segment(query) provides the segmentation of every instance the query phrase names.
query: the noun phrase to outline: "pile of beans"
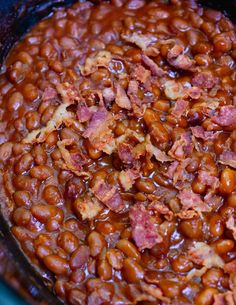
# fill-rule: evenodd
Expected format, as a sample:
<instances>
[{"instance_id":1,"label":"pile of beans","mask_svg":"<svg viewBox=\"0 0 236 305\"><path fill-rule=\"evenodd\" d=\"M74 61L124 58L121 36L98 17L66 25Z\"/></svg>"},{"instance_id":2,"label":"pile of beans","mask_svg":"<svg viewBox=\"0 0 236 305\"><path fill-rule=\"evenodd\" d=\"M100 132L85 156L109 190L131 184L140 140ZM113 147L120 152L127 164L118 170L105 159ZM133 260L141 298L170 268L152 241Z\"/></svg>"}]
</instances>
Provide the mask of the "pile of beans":
<instances>
[{"instance_id":1,"label":"pile of beans","mask_svg":"<svg viewBox=\"0 0 236 305\"><path fill-rule=\"evenodd\" d=\"M190 271L201 268L188 255L189 248L196 242L204 242L212 247L226 264L236 258L236 248L233 232L225 226L230 215L236 216L236 179L234 167L216 163L218 156L228 149L236 153L236 133L234 128L224 128L214 123L197 109L202 99L191 100L188 113L178 118L171 113L173 101L165 95L161 83L152 84L152 102L148 104L144 114L138 118L130 116L113 102L107 108L112 113L125 115L111 127L115 137L123 135L128 128L140 134L148 134L159 138L157 148L167 152L178 137L193 126L200 125L207 131L219 132L212 141L198 141L199 151L194 150L190 157L191 161L186 168L190 187L194 193L204 197L209 186L199 181L196 172L201 169L210 172L219 179L219 188L214 192L215 198L211 212L201 213L190 219L157 217L157 223L162 225L163 241L150 249L139 250L133 238L129 217L129 207L138 202L145 202L149 195L164 196L173 213L177 212L180 206L177 190L171 178L166 176L169 164L152 159L152 168L144 161L141 168L141 177L137 179L130 191L123 191L117 176L124 166L116 153L109 155L93 147L89 139L81 139L79 132L80 126L75 124L69 127L63 124L49 134L44 142L35 144L22 141L31 132L46 125L52 117L60 102L57 98L45 100L43 94L47 88L54 88L61 83L71 83L84 94L90 90L102 90L108 87L117 75L142 61L142 50L134 43L130 43L121 39L121 33L141 33L156 36L157 40L182 39L199 72L208 70L221 80L214 94L209 89L203 90L211 102L219 102L220 106L235 105L235 71L236 43L232 37L235 28L231 21L220 12L200 7L193 1L152 1L147 3L143 0L113 1L94 5L87 3L77 3L69 8L59 8L48 18L35 25L26 36L14 46L7 58L0 77L0 159L1 181L7 198L4 213L11 225L11 231L32 263L37 266L44 277L53 275L53 290L57 296L72 305L131 304L155 305L168 303L182 305L214 305L214 296L232 290L232 276L222 268L213 266L207 269L200 276L187 277ZM105 179L108 184L118 188L125 203L125 209L120 213L114 213L106 206L92 221L82 220L77 200L89 193L97 179ZM59 165L62 157L56 142L72 138L83 147L89 159L84 169L91 174L91 178L78 176ZM101 66L88 76L81 76L80 69L88 56L102 50L110 52L115 59L109 69ZM172 67L168 72L170 79L190 83L193 76L191 72ZM163 297L141 299L140 294L140 284L160 289ZM155 62L167 71L166 55L172 46L167 43L160 46ZM128 80L125 76L120 82L124 88L128 88ZM145 94L142 88L139 92L141 99ZM93 101L88 99L88 106L93 106Z\"/></svg>"}]
</instances>

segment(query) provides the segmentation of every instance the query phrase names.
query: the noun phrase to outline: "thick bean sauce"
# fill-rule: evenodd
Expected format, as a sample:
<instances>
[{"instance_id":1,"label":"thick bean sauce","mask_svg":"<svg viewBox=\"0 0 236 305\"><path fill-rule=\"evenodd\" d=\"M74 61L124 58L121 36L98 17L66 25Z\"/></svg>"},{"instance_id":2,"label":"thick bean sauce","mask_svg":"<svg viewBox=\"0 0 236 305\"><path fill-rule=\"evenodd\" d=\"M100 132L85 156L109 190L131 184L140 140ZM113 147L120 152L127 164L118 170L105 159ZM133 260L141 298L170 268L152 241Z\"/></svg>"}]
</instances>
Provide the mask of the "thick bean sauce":
<instances>
[{"instance_id":1,"label":"thick bean sauce","mask_svg":"<svg viewBox=\"0 0 236 305\"><path fill-rule=\"evenodd\" d=\"M67 9L57 9L52 15L35 26L10 52L0 75L0 164L2 184L6 199L3 211L11 226L12 233L31 262L38 267L44 277L50 272L54 276L53 291L70 305L131 304L236 305L236 218L236 132L235 67L236 47L235 26L220 12L200 7L195 1L171 1L115 0L110 3L93 4L89 2L78 3Z\"/></svg>"}]
</instances>

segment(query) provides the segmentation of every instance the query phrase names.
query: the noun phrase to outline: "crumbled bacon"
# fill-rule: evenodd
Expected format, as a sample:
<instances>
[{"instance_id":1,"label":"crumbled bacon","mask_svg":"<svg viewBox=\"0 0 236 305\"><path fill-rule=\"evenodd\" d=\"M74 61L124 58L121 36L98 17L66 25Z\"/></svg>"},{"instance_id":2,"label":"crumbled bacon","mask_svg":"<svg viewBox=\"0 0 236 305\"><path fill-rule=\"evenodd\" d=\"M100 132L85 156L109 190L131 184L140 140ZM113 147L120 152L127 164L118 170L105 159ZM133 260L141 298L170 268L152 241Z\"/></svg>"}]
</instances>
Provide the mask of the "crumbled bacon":
<instances>
[{"instance_id":1,"label":"crumbled bacon","mask_svg":"<svg viewBox=\"0 0 236 305\"><path fill-rule=\"evenodd\" d=\"M187 158L182 161L178 162L178 161L171 162L173 163L170 165L166 174L167 177L173 180L173 183L175 186L178 181L184 182L186 180L190 180L190 174L186 171L186 167L190 164L191 164L192 160L191 158Z\"/></svg>"},{"instance_id":2,"label":"crumbled bacon","mask_svg":"<svg viewBox=\"0 0 236 305\"><path fill-rule=\"evenodd\" d=\"M126 143L119 143L117 146L118 155L120 159L121 159L123 163L128 164L132 164L134 159L134 158L131 145Z\"/></svg>"},{"instance_id":3,"label":"crumbled bacon","mask_svg":"<svg viewBox=\"0 0 236 305\"><path fill-rule=\"evenodd\" d=\"M151 155L151 156L153 155L156 159L158 161L162 162L166 162L173 161L173 159L166 155L166 153L162 151L150 143L148 144L146 144L146 149L147 153Z\"/></svg>"},{"instance_id":4,"label":"crumbled bacon","mask_svg":"<svg viewBox=\"0 0 236 305\"><path fill-rule=\"evenodd\" d=\"M203 184L210 187L215 190L216 189L219 187L220 183L218 178L214 176L213 176L208 172L204 170L200 170L198 174L198 180Z\"/></svg>"},{"instance_id":5,"label":"crumbled bacon","mask_svg":"<svg viewBox=\"0 0 236 305\"><path fill-rule=\"evenodd\" d=\"M173 80L169 80L164 83L164 90L166 97L172 100L175 100L184 98L186 95L186 91L182 84L182 83Z\"/></svg>"},{"instance_id":6,"label":"crumbled bacon","mask_svg":"<svg viewBox=\"0 0 236 305\"><path fill-rule=\"evenodd\" d=\"M65 139L61 141L56 142L64 161L61 165L62 168L71 171L78 176L86 176L90 177L90 175L88 172L84 172L83 169L83 165L87 164L87 159L85 155L84 155L78 147L76 151L74 151L70 152L66 147L73 145L74 141L73 139Z\"/></svg>"},{"instance_id":7,"label":"crumbled bacon","mask_svg":"<svg viewBox=\"0 0 236 305\"><path fill-rule=\"evenodd\" d=\"M139 34L135 32L132 32L134 33L128 35L122 34L121 36L124 40L128 42L133 43L138 46L138 47L144 51L151 45L149 44L151 44L157 40L156 36Z\"/></svg>"},{"instance_id":8,"label":"crumbled bacon","mask_svg":"<svg viewBox=\"0 0 236 305\"><path fill-rule=\"evenodd\" d=\"M91 196L92 197L87 196L82 198L80 197L75 200L74 205L76 212L79 212L82 218L82 220L90 220L96 217L103 208L103 206L95 197Z\"/></svg>"},{"instance_id":9,"label":"crumbled bacon","mask_svg":"<svg viewBox=\"0 0 236 305\"><path fill-rule=\"evenodd\" d=\"M47 87L44 91L42 95L42 100L45 101L51 100L57 97L57 92L54 88L50 87Z\"/></svg>"},{"instance_id":10,"label":"crumbled bacon","mask_svg":"<svg viewBox=\"0 0 236 305\"><path fill-rule=\"evenodd\" d=\"M96 197L98 199L103 203L110 209L113 211L118 213L119 212L124 208L124 203L120 195L120 194L116 188L116 187L110 185L103 180L97 180L95 184L92 189L92 191Z\"/></svg>"},{"instance_id":11,"label":"crumbled bacon","mask_svg":"<svg viewBox=\"0 0 236 305\"><path fill-rule=\"evenodd\" d=\"M138 170L134 169L126 169L128 170L124 170L119 173L119 180L124 190L126 191L130 190L135 182L135 180L139 178L140 176L140 174Z\"/></svg>"},{"instance_id":12,"label":"crumbled bacon","mask_svg":"<svg viewBox=\"0 0 236 305\"><path fill-rule=\"evenodd\" d=\"M114 121L114 118L110 112L109 112L104 108L99 108L98 111L93 114L91 121L90 121L88 126L83 133L82 136L89 139L91 143L94 147L95 148L99 150L103 150L103 149L107 143L111 142L113 138L112 131L110 128Z\"/></svg>"},{"instance_id":13,"label":"crumbled bacon","mask_svg":"<svg viewBox=\"0 0 236 305\"><path fill-rule=\"evenodd\" d=\"M178 99L175 103L175 104L171 113L173 115L178 118L182 116L185 112L187 108L189 103L188 102L187 100L182 99Z\"/></svg>"},{"instance_id":14,"label":"crumbled bacon","mask_svg":"<svg viewBox=\"0 0 236 305\"><path fill-rule=\"evenodd\" d=\"M201 126L194 126L196 127L191 127L191 130L194 137L202 139L205 141L209 140L213 140L218 134L218 132L210 131L205 131L203 127Z\"/></svg>"},{"instance_id":15,"label":"crumbled bacon","mask_svg":"<svg viewBox=\"0 0 236 305\"><path fill-rule=\"evenodd\" d=\"M146 69L141 65L136 65L138 66L135 66L131 74L131 78L132 78L144 84L147 82L151 75L150 71Z\"/></svg>"},{"instance_id":16,"label":"crumbled bacon","mask_svg":"<svg viewBox=\"0 0 236 305\"><path fill-rule=\"evenodd\" d=\"M210 268L214 267L223 268L224 266L224 262L221 257L217 254L215 253L214 249L210 246L203 242L197 242L189 249L188 253L190 258L195 264L205 266L206 268Z\"/></svg>"},{"instance_id":17,"label":"crumbled bacon","mask_svg":"<svg viewBox=\"0 0 236 305\"><path fill-rule=\"evenodd\" d=\"M192 209L198 212L210 212L211 210L211 208L201 199L200 195L195 193L190 189L184 189L179 192L178 197L180 200L183 207L183 210L187 210Z\"/></svg>"},{"instance_id":18,"label":"crumbled bacon","mask_svg":"<svg viewBox=\"0 0 236 305\"><path fill-rule=\"evenodd\" d=\"M87 76L91 74L96 71L98 67L103 67L107 68L112 58L111 53L107 51L98 51L95 56L91 57L87 57L85 62L84 66L81 65L79 66L81 74L84 76Z\"/></svg>"},{"instance_id":19,"label":"crumbled bacon","mask_svg":"<svg viewBox=\"0 0 236 305\"><path fill-rule=\"evenodd\" d=\"M114 88L108 87L110 88L104 88L102 92L102 94L106 103L107 101L108 103L113 101L115 98L115 93L113 89Z\"/></svg>"},{"instance_id":20,"label":"crumbled bacon","mask_svg":"<svg viewBox=\"0 0 236 305\"><path fill-rule=\"evenodd\" d=\"M131 108L131 104L130 100L125 91L123 87L118 83L116 85L116 96L115 101L118 106L125 109L130 110Z\"/></svg>"},{"instance_id":21,"label":"crumbled bacon","mask_svg":"<svg viewBox=\"0 0 236 305\"><path fill-rule=\"evenodd\" d=\"M229 151L225 151L220 155L219 159L219 163L226 165L228 165L234 168L236 168L236 152Z\"/></svg>"},{"instance_id":22,"label":"crumbled bacon","mask_svg":"<svg viewBox=\"0 0 236 305\"><path fill-rule=\"evenodd\" d=\"M171 65L178 69L187 70L188 70L192 71L194 67L195 61L185 54L184 53L184 47L181 45L174 45L170 50L167 55L167 59L170 64Z\"/></svg>"},{"instance_id":23,"label":"crumbled bacon","mask_svg":"<svg viewBox=\"0 0 236 305\"><path fill-rule=\"evenodd\" d=\"M227 106L222 106L219 111L218 114L214 115L211 119L213 122L221 126L227 126L225 127L232 126L236 125L236 107L229 105Z\"/></svg>"},{"instance_id":24,"label":"crumbled bacon","mask_svg":"<svg viewBox=\"0 0 236 305\"><path fill-rule=\"evenodd\" d=\"M156 214L164 215L165 218L169 221L171 221L172 220L174 215L172 211L170 210L168 206L161 202L157 200L155 200L150 203L152 204L149 204L148 208Z\"/></svg>"},{"instance_id":25,"label":"crumbled bacon","mask_svg":"<svg viewBox=\"0 0 236 305\"><path fill-rule=\"evenodd\" d=\"M164 302L164 304L168 304L170 303L170 299L166 297L164 297L162 292L160 288L153 286L144 282L141 282L141 289L149 295L154 297L155 299L160 300Z\"/></svg>"},{"instance_id":26,"label":"crumbled bacon","mask_svg":"<svg viewBox=\"0 0 236 305\"><path fill-rule=\"evenodd\" d=\"M214 87L218 82L219 81L217 77L213 77L212 73L210 72L201 72L194 76L191 82L193 85L198 87L206 89L210 89Z\"/></svg>"},{"instance_id":27,"label":"crumbled bacon","mask_svg":"<svg viewBox=\"0 0 236 305\"><path fill-rule=\"evenodd\" d=\"M162 242L163 238L158 234L156 226L154 221L148 210L146 210L145 206L142 204L138 203L133 206L130 209L129 215L131 224L133 238L140 251L147 248L147 249L151 249L155 244L160 243Z\"/></svg>"},{"instance_id":28,"label":"crumbled bacon","mask_svg":"<svg viewBox=\"0 0 236 305\"><path fill-rule=\"evenodd\" d=\"M229 218L226 223L226 227L230 230L232 231L233 236L236 242L236 223L235 219L233 215L230 215Z\"/></svg>"},{"instance_id":29,"label":"crumbled bacon","mask_svg":"<svg viewBox=\"0 0 236 305\"><path fill-rule=\"evenodd\" d=\"M167 74L167 72L165 71L156 64L152 59L147 56L143 54L142 56L142 60L145 65L149 68L153 76L162 77L166 76Z\"/></svg>"},{"instance_id":30,"label":"crumbled bacon","mask_svg":"<svg viewBox=\"0 0 236 305\"><path fill-rule=\"evenodd\" d=\"M176 140L171 148L168 153L172 158L179 160L181 160L187 157L193 150L193 144L191 140L190 134L188 132L184 132L186 133L181 134L181 136Z\"/></svg>"},{"instance_id":31,"label":"crumbled bacon","mask_svg":"<svg viewBox=\"0 0 236 305\"><path fill-rule=\"evenodd\" d=\"M227 273L229 273L236 274L236 259L233 260L225 264L224 269Z\"/></svg>"},{"instance_id":32,"label":"crumbled bacon","mask_svg":"<svg viewBox=\"0 0 236 305\"><path fill-rule=\"evenodd\" d=\"M79 122L83 123L89 121L91 118L93 114L93 110L92 112L90 108L85 105L78 104L77 110L76 114L79 121Z\"/></svg>"}]
</instances>

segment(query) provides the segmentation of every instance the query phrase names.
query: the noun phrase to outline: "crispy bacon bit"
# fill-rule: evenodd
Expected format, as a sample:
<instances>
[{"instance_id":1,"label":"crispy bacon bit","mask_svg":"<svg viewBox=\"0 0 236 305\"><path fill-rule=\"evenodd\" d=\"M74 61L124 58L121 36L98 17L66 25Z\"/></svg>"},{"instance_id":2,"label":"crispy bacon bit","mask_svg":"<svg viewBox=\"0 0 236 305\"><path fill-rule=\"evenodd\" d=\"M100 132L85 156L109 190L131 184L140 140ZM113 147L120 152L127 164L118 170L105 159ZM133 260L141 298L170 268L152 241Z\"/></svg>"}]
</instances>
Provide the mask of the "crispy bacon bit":
<instances>
[{"instance_id":1,"label":"crispy bacon bit","mask_svg":"<svg viewBox=\"0 0 236 305\"><path fill-rule=\"evenodd\" d=\"M51 100L57 97L57 92L54 88L50 87L49 87L45 89L42 96L42 100L45 101Z\"/></svg>"},{"instance_id":2,"label":"crispy bacon bit","mask_svg":"<svg viewBox=\"0 0 236 305\"><path fill-rule=\"evenodd\" d=\"M148 295L152 296L156 299L160 300L164 302L164 304L168 304L170 303L170 299L166 297L164 297L162 292L160 288L150 285L146 284L145 282L141 282L141 286L142 290L148 294Z\"/></svg>"},{"instance_id":3,"label":"crispy bacon bit","mask_svg":"<svg viewBox=\"0 0 236 305\"><path fill-rule=\"evenodd\" d=\"M236 125L236 107L229 105L227 106L222 106L219 111L217 115L216 115L211 118L213 122L221 126L232 126Z\"/></svg>"},{"instance_id":4,"label":"crispy bacon bit","mask_svg":"<svg viewBox=\"0 0 236 305\"><path fill-rule=\"evenodd\" d=\"M63 159L65 163L62 163L61 166L64 169L72 171L72 172L78 176L86 176L90 177L90 173L82 171L84 165L87 163L87 159L85 155L81 152L79 148L78 148L74 151L70 152L66 147L74 144L74 140L72 139L65 139L57 142L57 145L61 153Z\"/></svg>"},{"instance_id":5,"label":"crispy bacon bit","mask_svg":"<svg viewBox=\"0 0 236 305\"><path fill-rule=\"evenodd\" d=\"M63 103L69 105L67 106L74 104L76 100L77 102L79 99L79 94L76 88L72 85L66 82L67 83L60 83L56 85L56 88L59 94L61 95Z\"/></svg>"},{"instance_id":6,"label":"crispy bacon bit","mask_svg":"<svg viewBox=\"0 0 236 305\"><path fill-rule=\"evenodd\" d=\"M87 105L83 105L79 104L77 108L77 110L76 114L79 121L79 122L83 123L89 121L91 118L93 114L93 110L92 112L91 110Z\"/></svg>"},{"instance_id":7,"label":"crispy bacon bit","mask_svg":"<svg viewBox=\"0 0 236 305\"><path fill-rule=\"evenodd\" d=\"M214 249L210 246L203 242L196 242L193 247L189 249L188 253L190 258L195 264L205 266L206 268L210 268L214 267L223 268L224 266L224 262L221 257L217 254L215 253Z\"/></svg>"},{"instance_id":8,"label":"crispy bacon bit","mask_svg":"<svg viewBox=\"0 0 236 305\"><path fill-rule=\"evenodd\" d=\"M192 162L192 159L191 158L187 158L180 162L176 161L172 162L172 163L169 167L166 175L167 177L173 180L173 183L175 186L178 181L179 181L183 182L190 179L190 174L186 171L186 167Z\"/></svg>"},{"instance_id":9,"label":"crispy bacon bit","mask_svg":"<svg viewBox=\"0 0 236 305\"><path fill-rule=\"evenodd\" d=\"M192 209L198 212L210 212L211 210L211 208L203 201L202 200L199 194L195 194L191 189L185 189L181 191L180 191L178 195L178 197L180 200L183 207L183 210L187 210Z\"/></svg>"},{"instance_id":10,"label":"crispy bacon bit","mask_svg":"<svg viewBox=\"0 0 236 305\"><path fill-rule=\"evenodd\" d=\"M195 99L199 99L201 95L202 91L200 88L196 87L192 87L188 89L188 94L190 98Z\"/></svg>"},{"instance_id":11,"label":"crispy bacon bit","mask_svg":"<svg viewBox=\"0 0 236 305\"><path fill-rule=\"evenodd\" d=\"M85 62L84 66L81 65L79 66L81 74L84 76L87 76L91 74L96 71L98 67L103 67L107 68L112 58L111 53L107 51L100 51L93 57L87 57Z\"/></svg>"},{"instance_id":12,"label":"crispy bacon bit","mask_svg":"<svg viewBox=\"0 0 236 305\"><path fill-rule=\"evenodd\" d=\"M102 94L106 103L107 101L108 103L113 101L115 98L115 93L113 89L114 88L109 87L111 88L104 88L102 92Z\"/></svg>"},{"instance_id":13,"label":"crispy bacon bit","mask_svg":"<svg viewBox=\"0 0 236 305\"><path fill-rule=\"evenodd\" d=\"M132 148L130 144L124 143L120 143L117 145L117 149L120 160L122 160L123 163L128 164L132 164L134 159L132 151Z\"/></svg>"},{"instance_id":14,"label":"crispy bacon bit","mask_svg":"<svg viewBox=\"0 0 236 305\"><path fill-rule=\"evenodd\" d=\"M131 78L132 78L144 84L147 82L151 75L150 71L146 69L141 65L136 65L133 70L131 74Z\"/></svg>"},{"instance_id":15,"label":"crispy bacon bit","mask_svg":"<svg viewBox=\"0 0 236 305\"><path fill-rule=\"evenodd\" d=\"M233 215L230 215L230 216L226 223L226 227L230 230L232 231L233 236L236 242L236 222Z\"/></svg>"},{"instance_id":16,"label":"crispy bacon bit","mask_svg":"<svg viewBox=\"0 0 236 305\"><path fill-rule=\"evenodd\" d=\"M157 148L153 145L149 143L150 144L146 144L146 149L147 153L151 155L151 156L153 155L156 159L157 161L164 162L168 162L173 161L173 159L166 155L166 153Z\"/></svg>"},{"instance_id":17,"label":"crispy bacon bit","mask_svg":"<svg viewBox=\"0 0 236 305\"><path fill-rule=\"evenodd\" d=\"M181 160L187 157L193 150L193 146L189 132L186 132L182 134L181 135L174 143L172 147L169 151L168 154L173 158L179 160Z\"/></svg>"},{"instance_id":18,"label":"crispy bacon bit","mask_svg":"<svg viewBox=\"0 0 236 305\"><path fill-rule=\"evenodd\" d=\"M162 77L166 76L167 74L167 72L165 71L156 64L152 59L147 56L143 54L142 55L142 60L145 65L149 68L150 68L150 70L153 76Z\"/></svg>"},{"instance_id":19,"label":"crispy bacon bit","mask_svg":"<svg viewBox=\"0 0 236 305\"><path fill-rule=\"evenodd\" d=\"M129 215L131 224L132 231L132 235L135 242L140 251L147 248L147 249L151 249L155 244L163 242L163 238L158 234L157 229L155 225L154 220L147 210L143 204L138 203L133 206L130 209Z\"/></svg>"},{"instance_id":20,"label":"crispy bacon bit","mask_svg":"<svg viewBox=\"0 0 236 305\"><path fill-rule=\"evenodd\" d=\"M227 291L227 292L219 294L214 294L214 301L213 305L236 305L236 292Z\"/></svg>"},{"instance_id":21,"label":"crispy bacon bit","mask_svg":"<svg viewBox=\"0 0 236 305\"><path fill-rule=\"evenodd\" d=\"M114 121L114 119L110 112L108 112L105 108L101 108L96 112L94 113L90 122L88 126L83 133L82 136L89 139L91 143L94 147L95 148L99 150L103 150L103 149L107 143L111 142L113 138L112 131L110 127Z\"/></svg>"},{"instance_id":22,"label":"crispy bacon bit","mask_svg":"<svg viewBox=\"0 0 236 305\"><path fill-rule=\"evenodd\" d=\"M219 79L217 77L213 77L211 72L202 72L193 77L192 81L191 81L193 85L198 87L206 89L210 89L212 88L218 83Z\"/></svg>"},{"instance_id":23,"label":"crispy bacon bit","mask_svg":"<svg viewBox=\"0 0 236 305\"><path fill-rule=\"evenodd\" d=\"M135 32L131 33L133 34L127 35L123 34L121 35L124 40L128 42L133 43L138 46L138 47L144 51L149 47L151 43L155 42L158 39L154 36L150 35L146 34L148 35L139 34Z\"/></svg>"},{"instance_id":24,"label":"crispy bacon bit","mask_svg":"<svg viewBox=\"0 0 236 305\"><path fill-rule=\"evenodd\" d=\"M180 118L185 112L187 108L189 103L188 102L187 100L182 99L178 99L175 103L175 105L171 113L176 117Z\"/></svg>"},{"instance_id":25,"label":"crispy bacon bit","mask_svg":"<svg viewBox=\"0 0 236 305\"><path fill-rule=\"evenodd\" d=\"M175 215L177 216L181 219L185 220L186 219L190 219L194 218L198 216L198 213L196 211L192 210L189 210L185 211L181 211Z\"/></svg>"},{"instance_id":26,"label":"crispy bacon bit","mask_svg":"<svg viewBox=\"0 0 236 305\"><path fill-rule=\"evenodd\" d=\"M123 87L118 83L116 85L116 96L115 101L118 106L125 109L130 110L131 108L131 104L130 100L127 95Z\"/></svg>"},{"instance_id":27,"label":"crispy bacon bit","mask_svg":"<svg viewBox=\"0 0 236 305\"><path fill-rule=\"evenodd\" d=\"M220 183L218 178L214 176L211 175L211 174L204 170L200 170L198 174L198 178L201 183L205 185L210 187L215 190L216 189L219 187Z\"/></svg>"},{"instance_id":28,"label":"crispy bacon bit","mask_svg":"<svg viewBox=\"0 0 236 305\"><path fill-rule=\"evenodd\" d=\"M181 99L186 96L186 91L182 84L182 83L174 81L175 80L169 80L164 83L164 89L166 97L172 100L173 100Z\"/></svg>"},{"instance_id":29,"label":"crispy bacon bit","mask_svg":"<svg viewBox=\"0 0 236 305\"><path fill-rule=\"evenodd\" d=\"M178 69L187 70L192 71L194 67L195 61L185 54L184 53L184 47L180 45L174 45L170 50L167 55L167 59L170 64L171 65Z\"/></svg>"},{"instance_id":30,"label":"crispy bacon bit","mask_svg":"<svg viewBox=\"0 0 236 305\"><path fill-rule=\"evenodd\" d=\"M149 204L148 209L149 209L155 213L155 214L164 215L165 218L169 221L171 221L172 220L174 215L172 211L170 210L168 206L167 206L163 203L157 200L155 200Z\"/></svg>"},{"instance_id":31,"label":"crispy bacon bit","mask_svg":"<svg viewBox=\"0 0 236 305\"><path fill-rule=\"evenodd\" d=\"M219 163L226 165L228 165L234 168L236 168L236 152L228 151L226 151L222 153L219 158Z\"/></svg>"},{"instance_id":32,"label":"crispy bacon bit","mask_svg":"<svg viewBox=\"0 0 236 305\"><path fill-rule=\"evenodd\" d=\"M119 212L124 208L124 203L122 199L121 198L120 194L116 188L111 186L103 180L97 180L95 184L92 189L92 191L97 198L99 200L103 203L110 209L113 211L118 213Z\"/></svg>"},{"instance_id":33,"label":"crispy bacon bit","mask_svg":"<svg viewBox=\"0 0 236 305\"><path fill-rule=\"evenodd\" d=\"M124 190L126 191L130 190L135 182L135 180L139 178L140 176L138 170L134 169L126 169L128 170L124 170L119 173L119 180Z\"/></svg>"},{"instance_id":34,"label":"crispy bacon bit","mask_svg":"<svg viewBox=\"0 0 236 305\"><path fill-rule=\"evenodd\" d=\"M74 205L76 212L79 212L82 218L82 220L90 220L94 218L100 213L103 208L103 206L96 198L92 196L92 197L87 196L87 197L82 198L80 197L75 200Z\"/></svg>"},{"instance_id":35,"label":"crispy bacon bit","mask_svg":"<svg viewBox=\"0 0 236 305\"><path fill-rule=\"evenodd\" d=\"M218 132L210 131L205 131L203 127L201 126L194 126L196 127L191 127L191 130L194 137L202 139L205 141L209 140L213 140L218 134Z\"/></svg>"}]
</instances>

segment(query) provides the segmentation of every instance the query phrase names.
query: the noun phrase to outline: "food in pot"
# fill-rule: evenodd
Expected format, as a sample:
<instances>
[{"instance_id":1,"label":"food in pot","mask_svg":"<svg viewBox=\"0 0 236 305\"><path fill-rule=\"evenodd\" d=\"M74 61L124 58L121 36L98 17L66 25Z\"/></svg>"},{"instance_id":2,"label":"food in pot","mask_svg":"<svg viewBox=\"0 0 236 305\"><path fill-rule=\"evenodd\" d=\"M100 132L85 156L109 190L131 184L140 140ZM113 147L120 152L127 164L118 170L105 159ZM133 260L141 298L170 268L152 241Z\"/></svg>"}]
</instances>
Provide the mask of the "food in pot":
<instances>
[{"instance_id":1,"label":"food in pot","mask_svg":"<svg viewBox=\"0 0 236 305\"><path fill-rule=\"evenodd\" d=\"M93 4L89 2L78 3L69 8L57 9L50 17L36 25L10 52L0 77L1 106L0 111L0 157L3 188L6 198L3 211L11 226L12 233L29 259L39 270L44 278L53 277L53 290L58 297L73 305L129 304L232 305L236 303L236 188L236 134L235 65L236 49L235 28L231 21L220 12L203 8L194 1L171 1L115 0L110 3Z\"/></svg>"}]
</instances>

